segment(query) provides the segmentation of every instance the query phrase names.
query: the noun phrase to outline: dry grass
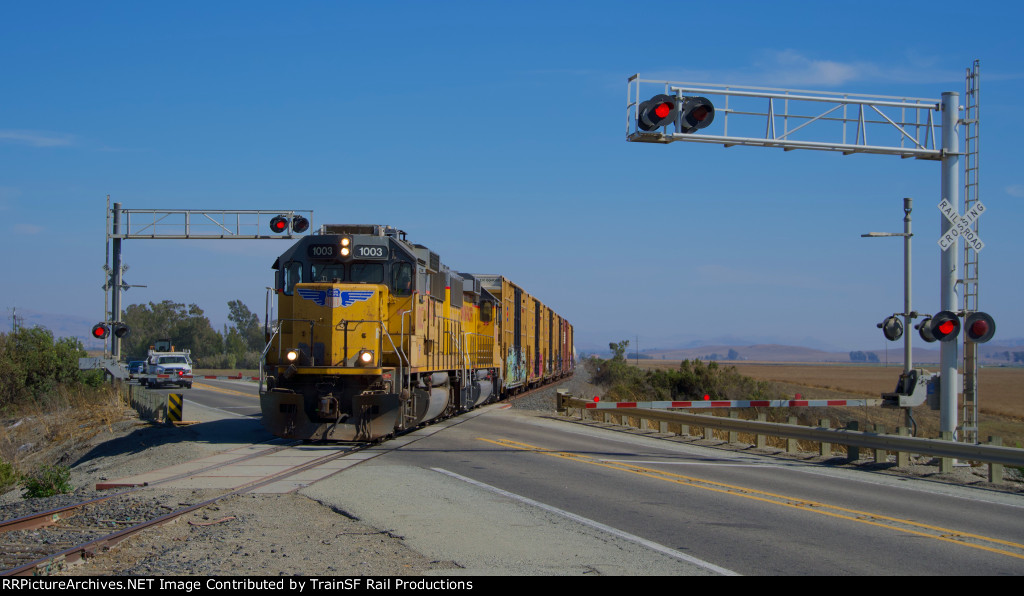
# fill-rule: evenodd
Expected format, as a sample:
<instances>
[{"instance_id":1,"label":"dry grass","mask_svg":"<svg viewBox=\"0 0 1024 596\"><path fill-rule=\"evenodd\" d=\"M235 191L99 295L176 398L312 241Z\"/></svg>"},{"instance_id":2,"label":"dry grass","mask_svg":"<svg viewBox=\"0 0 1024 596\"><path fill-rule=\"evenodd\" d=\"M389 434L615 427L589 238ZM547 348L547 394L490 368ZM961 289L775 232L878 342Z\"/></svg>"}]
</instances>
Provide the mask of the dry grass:
<instances>
[{"instance_id":1,"label":"dry grass","mask_svg":"<svg viewBox=\"0 0 1024 596\"><path fill-rule=\"evenodd\" d=\"M29 473L42 464L67 466L74 462L79 450L99 434L105 431L112 433L114 424L123 420L136 418L135 413L115 391L108 387L97 389L60 389L45 401L21 406L15 410L6 412L0 423L0 461L9 463L20 473Z\"/></svg>"},{"instance_id":2,"label":"dry grass","mask_svg":"<svg viewBox=\"0 0 1024 596\"><path fill-rule=\"evenodd\" d=\"M739 373L756 379L773 382L783 396L793 396L799 392L804 399L879 398L881 393L893 391L903 367L813 364L728 362L720 364L735 366ZM1024 368L985 367L979 370L978 389L979 410L979 438L985 442L989 436L1001 437L1005 446L1024 446ZM860 421L862 431L882 423L890 432L898 426L907 426L903 411L897 409L872 407L868 408L799 408L810 412L800 412L802 418L816 415L832 418L834 424L843 424L851 420ZM914 419L918 427L918 436L938 437L940 427L939 413L923 406L913 409ZM679 362L641 360L638 365L643 369L678 368Z\"/></svg>"}]
</instances>

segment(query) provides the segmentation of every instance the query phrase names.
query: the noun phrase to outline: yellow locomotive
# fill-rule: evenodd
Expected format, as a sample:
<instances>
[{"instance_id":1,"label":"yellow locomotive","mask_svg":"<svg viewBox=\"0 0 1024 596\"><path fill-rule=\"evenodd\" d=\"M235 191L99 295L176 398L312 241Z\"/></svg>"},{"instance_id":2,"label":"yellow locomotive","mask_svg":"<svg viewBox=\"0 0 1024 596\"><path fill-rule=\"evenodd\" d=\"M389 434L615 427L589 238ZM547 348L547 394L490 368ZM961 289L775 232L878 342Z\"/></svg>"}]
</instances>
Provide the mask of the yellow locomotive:
<instances>
[{"instance_id":1,"label":"yellow locomotive","mask_svg":"<svg viewBox=\"0 0 1024 596\"><path fill-rule=\"evenodd\" d=\"M442 263L438 255L422 245L407 242L405 232L386 225L325 225L315 234L304 237L276 259L277 322L264 353L265 384L261 384L261 405L264 424L273 434L288 438L340 441L371 441L569 376L574 370L573 328L566 320L501 275L458 273Z\"/></svg>"}]
</instances>

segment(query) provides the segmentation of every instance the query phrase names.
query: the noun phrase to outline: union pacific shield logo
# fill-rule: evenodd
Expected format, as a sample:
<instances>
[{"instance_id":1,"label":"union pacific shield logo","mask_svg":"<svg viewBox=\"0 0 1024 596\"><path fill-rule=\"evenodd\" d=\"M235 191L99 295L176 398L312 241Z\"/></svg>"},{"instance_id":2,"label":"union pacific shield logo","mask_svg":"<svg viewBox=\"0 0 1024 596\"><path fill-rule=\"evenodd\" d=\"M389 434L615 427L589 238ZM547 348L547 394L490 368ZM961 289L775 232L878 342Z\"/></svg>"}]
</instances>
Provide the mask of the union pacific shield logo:
<instances>
[{"instance_id":1,"label":"union pacific shield logo","mask_svg":"<svg viewBox=\"0 0 1024 596\"><path fill-rule=\"evenodd\" d=\"M325 290L299 289L298 292L303 299L312 301L319 306L330 306L331 308L346 307L358 302L367 301L374 293L374 291L342 291L337 289Z\"/></svg>"}]
</instances>

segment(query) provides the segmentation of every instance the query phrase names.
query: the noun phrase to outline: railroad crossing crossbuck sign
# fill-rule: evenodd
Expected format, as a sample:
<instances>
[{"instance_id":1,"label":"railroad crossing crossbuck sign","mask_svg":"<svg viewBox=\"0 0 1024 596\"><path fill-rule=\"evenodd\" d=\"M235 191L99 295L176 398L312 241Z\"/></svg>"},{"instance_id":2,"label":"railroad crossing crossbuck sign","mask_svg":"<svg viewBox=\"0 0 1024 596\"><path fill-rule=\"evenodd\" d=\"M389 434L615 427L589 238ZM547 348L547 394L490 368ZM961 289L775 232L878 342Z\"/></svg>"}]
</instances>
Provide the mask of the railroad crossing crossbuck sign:
<instances>
[{"instance_id":1,"label":"railroad crossing crossbuck sign","mask_svg":"<svg viewBox=\"0 0 1024 596\"><path fill-rule=\"evenodd\" d=\"M940 211L953 227L943 234L938 241L940 248L944 251L955 245L958 237L963 237L966 243L972 247L975 252L981 251L984 245L977 233L971 226L985 210L984 206L979 200L961 217L957 212L957 208L944 198L938 205Z\"/></svg>"}]
</instances>

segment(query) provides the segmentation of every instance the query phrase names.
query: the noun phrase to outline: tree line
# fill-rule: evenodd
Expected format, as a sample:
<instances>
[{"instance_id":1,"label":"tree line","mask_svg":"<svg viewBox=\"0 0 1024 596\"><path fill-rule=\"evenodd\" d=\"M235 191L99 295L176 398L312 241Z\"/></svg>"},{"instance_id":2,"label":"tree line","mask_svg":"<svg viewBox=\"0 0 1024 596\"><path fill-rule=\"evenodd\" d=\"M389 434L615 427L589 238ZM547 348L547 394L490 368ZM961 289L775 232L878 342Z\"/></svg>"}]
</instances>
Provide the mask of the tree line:
<instances>
[{"instance_id":1,"label":"tree line","mask_svg":"<svg viewBox=\"0 0 1024 596\"><path fill-rule=\"evenodd\" d=\"M223 331L215 330L201 308L195 304L187 305L168 300L157 303L129 305L123 314L123 320L131 328L131 333L122 340L122 353L129 360L141 360L145 358L150 347L159 339L170 339L176 349L189 349L197 367L218 369L225 368L238 368L251 369L258 368L260 356L265 345L264 329L257 315L251 312L241 300L233 300L228 302L230 324L224 325Z\"/></svg>"}]
</instances>

